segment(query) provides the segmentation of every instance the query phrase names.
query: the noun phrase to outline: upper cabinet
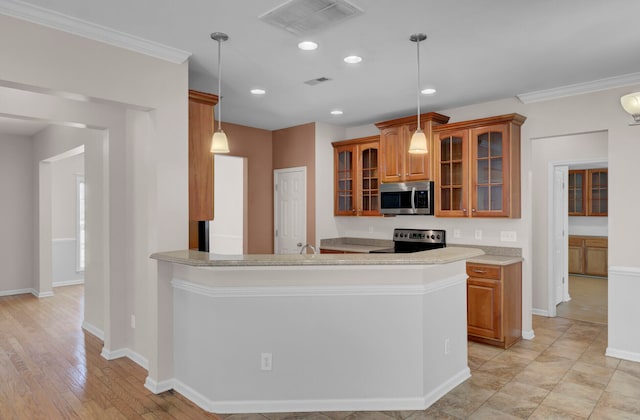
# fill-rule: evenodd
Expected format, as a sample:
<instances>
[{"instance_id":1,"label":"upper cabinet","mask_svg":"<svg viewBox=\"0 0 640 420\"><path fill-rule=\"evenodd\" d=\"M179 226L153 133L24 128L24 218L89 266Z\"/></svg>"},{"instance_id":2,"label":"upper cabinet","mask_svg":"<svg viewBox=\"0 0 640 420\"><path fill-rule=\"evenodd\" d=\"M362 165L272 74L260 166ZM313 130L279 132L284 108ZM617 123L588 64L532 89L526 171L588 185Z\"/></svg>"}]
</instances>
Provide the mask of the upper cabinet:
<instances>
[{"instance_id":1,"label":"upper cabinet","mask_svg":"<svg viewBox=\"0 0 640 420\"><path fill-rule=\"evenodd\" d=\"M596 169L569 170L568 200L568 210L570 216L608 216L608 169L604 168Z\"/></svg>"},{"instance_id":2,"label":"upper cabinet","mask_svg":"<svg viewBox=\"0 0 640 420\"><path fill-rule=\"evenodd\" d=\"M519 218L521 214L520 183L520 127L527 118L517 113L493 117L442 125L434 128L435 186L436 216L459 217L502 217Z\"/></svg>"},{"instance_id":3,"label":"upper cabinet","mask_svg":"<svg viewBox=\"0 0 640 420\"><path fill-rule=\"evenodd\" d=\"M398 182L427 180L431 179L433 140L432 132L434 127L447 123L450 117L435 113L429 113L421 114L420 119L421 127L427 137L430 154L412 154L408 153L409 146L412 135L416 131L417 121L415 116L375 123L380 130L380 169L382 182Z\"/></svg>"},{"instance_id":4,"label":"upper cabinet","mask_svg":"<svg viewBox=\"0 0 640 420\"><path fill-rule=\"evenodd\" d=\"M379 186L380 182L379 159L379 140L378 136L361 138L333 143L334 151L334 214L345 216L379 216Z\"/></svg>"}]
</instances>

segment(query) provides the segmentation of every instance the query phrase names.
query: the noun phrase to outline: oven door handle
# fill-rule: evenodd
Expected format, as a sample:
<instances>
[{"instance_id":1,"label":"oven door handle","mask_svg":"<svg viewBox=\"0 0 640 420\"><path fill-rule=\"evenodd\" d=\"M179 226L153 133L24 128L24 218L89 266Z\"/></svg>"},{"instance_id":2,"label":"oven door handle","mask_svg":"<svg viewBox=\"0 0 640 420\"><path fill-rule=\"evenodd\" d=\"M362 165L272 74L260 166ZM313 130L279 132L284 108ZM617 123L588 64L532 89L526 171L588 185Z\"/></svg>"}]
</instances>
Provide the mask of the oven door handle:
<instances>
[{"instance_id":1,"label":"oven door handle","mask_svg":"<svg viewBox=\"0 0 640 420\"><path fill-rule=\"evenodd\" d=\"M417 213L415 198L416 194L416 188L414 187L412 187L411 194L411 199L412 213L415 214Z\"/></svg>"}]
</instances>

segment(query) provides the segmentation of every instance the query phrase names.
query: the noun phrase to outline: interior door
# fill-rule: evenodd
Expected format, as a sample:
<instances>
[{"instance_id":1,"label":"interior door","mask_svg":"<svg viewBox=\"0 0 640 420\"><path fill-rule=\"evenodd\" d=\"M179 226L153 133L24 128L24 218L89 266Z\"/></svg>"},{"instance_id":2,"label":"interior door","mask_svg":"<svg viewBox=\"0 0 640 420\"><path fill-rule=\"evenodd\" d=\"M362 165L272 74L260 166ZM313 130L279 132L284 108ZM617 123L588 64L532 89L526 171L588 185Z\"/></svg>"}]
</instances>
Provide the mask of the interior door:
<instances>
[{"instance_id":1,"label":"interior door","mask_svg":"<svg viewBox=\"0 0 640 420\"><path fill-rule=\"evenodd\" d=\"M568 166L555 166L553 174L553 209L554 215L552 224L553 228L552 239L553 243L552 248L552 267L553 283L555 287L554 300L554 305L570 300L568 290L568 192L566 187L568 184Z\"/></svg>"},{"instance_id":2,"label":"interior door","mask_svg":"<svg viewBox=\"0 0 640 420\"><path fill-rule=\"evenodd\" d=\"M306 243L306 167L274 170L274 253L279 254L290 254L300 252L301 247Z\"/></svg>"}]
</instances>

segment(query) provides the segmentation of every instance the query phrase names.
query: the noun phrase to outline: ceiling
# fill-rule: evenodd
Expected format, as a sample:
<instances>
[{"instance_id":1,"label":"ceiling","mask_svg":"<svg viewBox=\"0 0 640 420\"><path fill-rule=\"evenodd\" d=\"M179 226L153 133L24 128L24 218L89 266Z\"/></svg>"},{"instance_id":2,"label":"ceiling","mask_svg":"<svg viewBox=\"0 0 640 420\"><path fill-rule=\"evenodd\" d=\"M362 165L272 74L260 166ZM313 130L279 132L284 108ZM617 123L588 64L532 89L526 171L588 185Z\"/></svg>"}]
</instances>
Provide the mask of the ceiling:
<instances>
[{"instance_id":1,"label":"ceiling","mask_svg":"<svg viewBox=\"0 0 640 420\"><path fill-rule=\"evenodd\" d=\"M258 20L259 16L282 4L286 0L153 0L89 2L85 0L26 0L27 3L191 53L189 61L189 86L195 89L217 94L217 43L209 38L212 31L226 32L230 39L222 44L223 78L222 121L272 130L315 121L344 126L354 126L412 114L416 105L416 44L408 40L411 33L424 32L429 37L420 46L422 87L432 86L438 90L434 96L421 96L422 112L435 111L514 96L527 93L640 72L640 56L638 52L640 0L458 0L454 2L430 0L349 0L364 11L361 15L305 36L296 35ZM296 46L302 39L312 39L320 45L316 51L301 51ZM348 65L341 59L352 54L363 56L362 64ZM302 82L325 76L331 81L312 86ZM248 92L257 87L265 89L267 94L258 98ZM339 108L345 114L335 117L328 113Z\"/></svg>"},{"instance_id":2,"label":"ceiling","mask_svg":"<svg viewBox=\"0 0 640 420\"><path fill-rule=\"evenodd\" d=\"M20 119L0 116L0 134L6 134L24 136L30 137L47 127L49 123L25 119Z\"/></svg>"}]
</instances>

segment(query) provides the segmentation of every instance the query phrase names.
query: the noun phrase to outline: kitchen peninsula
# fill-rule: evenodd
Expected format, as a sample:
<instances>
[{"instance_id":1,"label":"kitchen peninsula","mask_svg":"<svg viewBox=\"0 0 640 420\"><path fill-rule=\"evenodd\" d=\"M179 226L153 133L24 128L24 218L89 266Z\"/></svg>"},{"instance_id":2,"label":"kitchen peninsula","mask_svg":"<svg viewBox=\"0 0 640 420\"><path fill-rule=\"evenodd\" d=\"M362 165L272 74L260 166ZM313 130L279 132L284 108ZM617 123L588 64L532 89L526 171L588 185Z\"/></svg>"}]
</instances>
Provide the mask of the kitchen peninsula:
<instances>
[{"instance_id":1,"label":"kitchen peninsula","mask_svg":"<svg viewBox=\"0 0 640 420\"><path fill-rule=\"evenodd\" d=\"M465 260L484 254L480 249L453 247L407 254L248 255L225 256L193 251L179 251L153 254L152 258L158 260L157 315L146 386L154 392L175 389L208 411L220 413L424 409L470 376L467 359L466 278Z\"/></svg>"}]
</instances>

